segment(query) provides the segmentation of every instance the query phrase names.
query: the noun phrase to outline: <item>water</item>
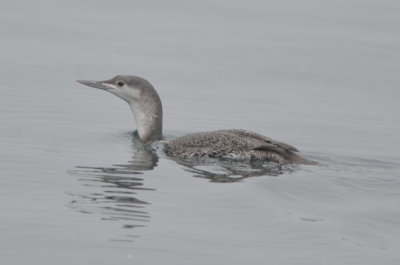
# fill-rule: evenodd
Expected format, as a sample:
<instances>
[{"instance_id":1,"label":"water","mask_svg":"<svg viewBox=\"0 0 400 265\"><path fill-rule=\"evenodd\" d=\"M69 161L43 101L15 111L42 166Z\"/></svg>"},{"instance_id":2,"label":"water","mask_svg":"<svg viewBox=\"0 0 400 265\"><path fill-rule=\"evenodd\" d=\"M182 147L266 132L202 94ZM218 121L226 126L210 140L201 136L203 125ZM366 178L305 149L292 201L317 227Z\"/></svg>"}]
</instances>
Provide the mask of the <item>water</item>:
<instances>
[{"instance_id":1,"label":"water","mask_svg":"<svg viewBox=\"0 0 400 265\"><path fill-rule=\"evenodd\" d=\"M400 44L400 4L396 1L255 1L133 1L71 1L65 2L41 1L2 1L0 12L0 89L1 233L0 248L1 264L107 264L398 264L400 260L399 204L400 142L399 96ZM214 162L197 165L184 164L167 158L157 145L152 150L140 149L133 138L134 121L127 104L111 94L74 83L76 79L105 80L117 74L134 74L150 79L163 100L165 133L168 140L190 132L228 128L246 128L296 146L305 157L318 161L322 166L290 166L280 175L239 164Z\"/></svg>"}]
</instances>

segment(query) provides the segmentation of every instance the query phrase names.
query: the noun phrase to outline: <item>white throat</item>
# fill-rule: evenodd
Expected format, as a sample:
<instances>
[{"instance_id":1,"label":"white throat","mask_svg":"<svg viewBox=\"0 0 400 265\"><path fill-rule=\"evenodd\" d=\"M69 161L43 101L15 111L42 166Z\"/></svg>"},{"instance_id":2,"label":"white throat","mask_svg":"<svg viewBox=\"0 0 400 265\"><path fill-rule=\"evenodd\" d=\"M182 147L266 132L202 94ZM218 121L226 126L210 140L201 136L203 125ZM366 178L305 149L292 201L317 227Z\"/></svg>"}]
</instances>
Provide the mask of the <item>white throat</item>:
<instances>
[{"instance_id":1,"label":"white throat","mask_svg":"<svg viewBox=\"0 0 400 265\"><path fill-rule=\"evenodd\" d=\"M140 101L130 102L129 104L135 118L137 128L139 136L143 142L149 142L163 139L162 138L162 111L161 104L155 104L155 102L151 102L144 100Z\"/></svg>"},{"instance_id":2,"label":"white throat","mask_svg":"<svg viewBox=\"0 0 400 265\"><path fill-rule=\"evenodd\" d=\"M138 132L141 139L143 139L147 133L146 124L146 116L143 107L139 105L141 104L138 102L134 104L136 105L130 104L129 105L134 115L135 120L137 127Z\"/></svg>"}]
</instances>

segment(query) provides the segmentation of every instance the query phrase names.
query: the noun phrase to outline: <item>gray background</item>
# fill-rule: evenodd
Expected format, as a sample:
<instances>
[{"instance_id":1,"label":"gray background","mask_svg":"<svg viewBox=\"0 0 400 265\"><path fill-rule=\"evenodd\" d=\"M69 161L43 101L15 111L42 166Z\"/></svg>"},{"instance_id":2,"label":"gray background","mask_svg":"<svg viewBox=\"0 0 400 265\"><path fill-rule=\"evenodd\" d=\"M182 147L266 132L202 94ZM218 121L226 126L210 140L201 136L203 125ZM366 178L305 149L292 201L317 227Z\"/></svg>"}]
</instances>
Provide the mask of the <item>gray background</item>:
<instances>
[{"instance_id":1,"label":"gray background","mask_svg":"<svg viewBox=\"0 0 400 265\"><path fill-rule=\"evenodd\" d=\"M322 1L318 0L292 1L7 1L0 2L0 207L1 215L0 264L345 264L400 264L399 202L400 144L399 135L400 5L398 1L358 0ZM278 177L265 176L250 178L234 183L215 183L194 176L184 167L165 157L160 149L158 163L154 170L117 170L135 164L135 152L131 134L135 127L134 120L126 103L108 93L74 83L75 79L106 80L117 74L134 74L147 78L158 90L164 105L164 131L168 139L192 132L225 128L246 128L294 145L306 156L321 163L319 167L301 166Z\"/></svg>"}]
</instances>

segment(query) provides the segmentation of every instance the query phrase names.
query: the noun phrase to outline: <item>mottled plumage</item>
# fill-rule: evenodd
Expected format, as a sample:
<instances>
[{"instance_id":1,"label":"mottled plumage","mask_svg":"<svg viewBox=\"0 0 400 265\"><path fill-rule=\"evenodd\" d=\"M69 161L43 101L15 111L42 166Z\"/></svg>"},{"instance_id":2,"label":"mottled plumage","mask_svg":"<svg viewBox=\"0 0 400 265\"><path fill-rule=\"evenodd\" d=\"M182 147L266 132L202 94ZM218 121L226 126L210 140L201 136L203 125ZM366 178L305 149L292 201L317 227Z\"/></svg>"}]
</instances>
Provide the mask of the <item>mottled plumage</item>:
<instances>
[{"instance_id":1,"label":"mottled plumage","mask_svg":"<svg viewBox=\"0 0 400 265\"><path fill-rule=\"evenodd\" d=\"M166 154L170 156L182 158L193 157L204 157L202 156L215 157L236 158L258 160L274 162L281 164L286 163L313 164L315 163L307 160L294 153L299 151L295 147L276 141L262 135L250 131L244 130L233 129L231 130L221 130L215 131L194 133L183 136L171 141L166 145L165 150Z\"/></svg>"}]
</instances>

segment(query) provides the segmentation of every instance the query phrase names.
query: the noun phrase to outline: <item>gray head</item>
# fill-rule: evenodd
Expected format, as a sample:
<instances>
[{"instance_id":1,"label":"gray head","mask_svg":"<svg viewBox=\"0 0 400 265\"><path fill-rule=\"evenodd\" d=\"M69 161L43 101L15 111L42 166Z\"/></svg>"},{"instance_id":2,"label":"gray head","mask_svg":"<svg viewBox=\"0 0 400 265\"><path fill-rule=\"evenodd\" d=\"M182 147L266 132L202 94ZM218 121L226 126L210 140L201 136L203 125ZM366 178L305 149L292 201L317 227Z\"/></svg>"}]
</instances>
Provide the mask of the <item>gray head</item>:
<instances>
[{"instance_id":1,"label":"gray head","mask_svg":"<svg viewBox=\"0 0 400 265\"><path fill-rule=\"evenodd\" d=\"M141 77L125 75L119 75L109 80L103 81L97 81L77 80L79 83L107 91L119 97L128 103L131 108L135 118L139 135L141 139L144 143L160 140L162 139L162 105L158 94L152 85L148 81Z\"/></svg>"}]
</instances>

